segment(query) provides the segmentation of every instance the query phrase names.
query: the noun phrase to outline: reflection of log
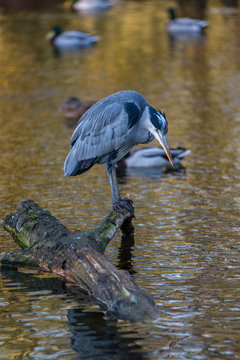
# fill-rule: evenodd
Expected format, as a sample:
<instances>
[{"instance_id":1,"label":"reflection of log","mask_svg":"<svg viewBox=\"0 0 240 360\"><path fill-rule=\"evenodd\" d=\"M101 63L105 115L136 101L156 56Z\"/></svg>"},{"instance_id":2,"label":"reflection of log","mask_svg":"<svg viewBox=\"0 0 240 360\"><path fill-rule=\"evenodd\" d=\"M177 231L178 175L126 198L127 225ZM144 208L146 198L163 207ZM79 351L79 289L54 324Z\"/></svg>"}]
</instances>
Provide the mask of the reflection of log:
<instances>
[{"instance_id":1,"label":"reflection of log","mask_svg":"<svg viewBox=\"0 0 240 360\"><path fill-rule=\"evenodd\" d=\"M21 203L16 213L9 214L1 225L11 234L15 242L20 246L22 250L0 254L0 260L3 266L28 266L46 270L62 276L69 282L79 286L85 292L90 295L109 312L119 318L135 321L143 321L156 317L157 315L152 299L141 291L127 272L122 270L117 270L104 256L104 250L119 228L126 233L132 229L131 214L126 210L112 210L108 216L104 219L97 228L85 232L79 231L72 232L57 220L47 211L42 209L30 199Z\"/></svg>"}]
</instances>

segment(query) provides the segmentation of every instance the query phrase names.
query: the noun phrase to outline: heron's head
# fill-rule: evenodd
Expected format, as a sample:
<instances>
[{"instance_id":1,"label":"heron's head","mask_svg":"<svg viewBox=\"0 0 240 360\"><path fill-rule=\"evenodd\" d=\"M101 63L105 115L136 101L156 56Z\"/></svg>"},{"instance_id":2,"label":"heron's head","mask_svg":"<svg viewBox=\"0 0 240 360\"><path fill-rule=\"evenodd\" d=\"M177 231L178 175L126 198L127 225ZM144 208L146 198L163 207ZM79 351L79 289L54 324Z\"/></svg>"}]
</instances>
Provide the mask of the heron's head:
<instances>
[{"instance_id":1,"label":"heron's head","mask_svg":"<svg viewBox=\"0 0 240 360\"><path fill-rule=\"evenodd\" d=\"M163 113L159 110L154 109L153 107L149 106L149 118L150 120L148 129L152 134L159 142L165 151L168 158L172 166L173 166L172 159L167 141L166 136L166 135L168 131L168 125L165 114Z\"/></svg>"}]
</instances>

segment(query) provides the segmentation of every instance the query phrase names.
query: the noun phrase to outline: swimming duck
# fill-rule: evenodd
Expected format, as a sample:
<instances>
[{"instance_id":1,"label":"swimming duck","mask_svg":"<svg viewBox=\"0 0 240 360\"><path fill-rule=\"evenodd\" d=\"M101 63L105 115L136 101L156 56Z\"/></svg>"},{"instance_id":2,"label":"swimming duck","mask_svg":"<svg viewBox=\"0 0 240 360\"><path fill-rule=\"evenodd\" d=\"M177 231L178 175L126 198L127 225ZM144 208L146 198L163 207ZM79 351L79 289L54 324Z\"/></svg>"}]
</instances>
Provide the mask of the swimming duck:
<instances>
[{"instance_id":1,"label":"swimming duck","mask_svg":"<svg viewBox=\"0 0 240 360\"><path fill-rule=\"evenodd\" d=\"M177 16L176 9L172 8L171 8L169 9L168 9L170 17L170 19L167 23L167 31L170 33L187 33L191 34L193 33L200 34L202 33L204 28L208 26L208 22L204 20L194 19L183 17L185 18L177 18Z\"/></svg>"},{"instance_id":2,"label":"swimming duck","mask_svg":"<svg viewBox=\"0 0 240 360\"><path fill-rule=\"evenodd\" d=\"M64 105L60 108L60 111L64 111L65 118L69 127L71 127L75 126L81 117L92 105L96 103L96 101L93 101L83 102L78 98L73 96L73 97L68 98Z\"/></svg>"},{"instance_id":3,"label":"swimming duck","mask_svg":"<svg viewBox=\"0 0 240 360\"><path fill-rule=\"evenodd\" d=\"M62 28L59 26L54 26L50 32L48 33L46 37L54 47L60 50L76 50L78 49L90 47L94 45L100 38L99 36L94 36L90 34L82 32L76 31L67 31L63 32Z\"/></svg>"},{"instance_id":4,"label":"swimming duck","mask_svg":"<svg viewBox=\"0 0 240 360\"><path fill-rule=\"evenodd\" d=\"M109 9L112 5L112 1L110 0L72 0L72 7L74 10L86 12L94 12L103 11Z\"/></svg>"},{"instance_id":5,"label":"swimming duck","mask_svg":"<svg viewBox=\"0 0 240 360\"><path fill-rule=\"evenodd\" d=\"M127 168L150 168L157 167L162 168L162 172L166 172L170 170L175 170L181 167L180 161L187 155L191 152L189 149L179 147L175 149L170 148L170 151L174 168L173 169L166 155L164 149L157 147L148 147L144 148L140 148L128 153L123 159L118 162L118 166L119 170L123 170Z\"/></svg>"}]
</instances>

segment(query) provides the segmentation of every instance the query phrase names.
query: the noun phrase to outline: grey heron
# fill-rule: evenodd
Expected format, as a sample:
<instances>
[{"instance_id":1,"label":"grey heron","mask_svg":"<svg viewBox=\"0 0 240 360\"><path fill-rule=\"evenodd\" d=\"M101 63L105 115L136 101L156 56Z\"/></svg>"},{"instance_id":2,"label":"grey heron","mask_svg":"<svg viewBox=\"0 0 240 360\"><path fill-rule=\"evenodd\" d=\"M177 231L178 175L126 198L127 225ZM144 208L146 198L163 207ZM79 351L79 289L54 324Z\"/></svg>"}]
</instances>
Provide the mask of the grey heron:
<instances>
[{"instance_id":1,"label":"grey heron","mask_svg":"<svg viewBox=\"0 0 240 360\"><path fill-rule=\"evenodd\" d=\"M122 159L118 161L117 166L118 170L122 170L126 168L139 168L160 167L164 173L172 169L172 167L163 148L157 147L143 147L137 149L130 152ZM77 97L73 96L68 98L64 104L59 110L64 112L65 118L69 127L76 126L79 120L82 116L96 101L91 101L83 102ZM174 170L178 170L181 166L181 160L186 156L192 151L190 149L186 149L182 147L175 148L170 148L170 152L171 154L174 167Z\"/></svg>"},{"instance_id":2,"label":"grey heron","mask_svg":"<svg viewBox=\"0 0 240 360\"><path fill-rule=\"evenodd\" d=\"M79 175L89 170L95 164L101 164L105 163L109 179L113 205L119 207L125 207L131 212L127 202L121 199L116 173L116 164L121 159L129 152L134 145L150 143L155 137L164 149L171 164L173 165L171 156L166 138L168 126L165 114L149 105L143 95L137 92L129 90L125 90L113 94L97 102L86 112L82 116L71 138L71 148L64 164L64 173L66 177Z\"/></svg>"}]
</instances>

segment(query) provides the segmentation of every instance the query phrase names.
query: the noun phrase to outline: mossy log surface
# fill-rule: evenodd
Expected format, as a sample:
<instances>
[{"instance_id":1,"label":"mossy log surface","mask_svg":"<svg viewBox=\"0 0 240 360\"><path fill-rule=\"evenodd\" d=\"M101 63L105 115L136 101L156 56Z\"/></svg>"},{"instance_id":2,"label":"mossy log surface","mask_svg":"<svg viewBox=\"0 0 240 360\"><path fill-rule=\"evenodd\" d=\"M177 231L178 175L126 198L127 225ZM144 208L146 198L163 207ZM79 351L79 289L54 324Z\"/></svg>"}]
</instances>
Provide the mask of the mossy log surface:
<instances>
[{"instance_id":1,"label":"mossy log surface","mask_svg":"<svg viewBox=\"0 0 240 360\"><path fill-rule=\"evenodd\" d=\"M127 271L115 268L104 255L105 248L120 227L123 233L131 232L133 228L131 223L132 215L126 210L121 210L114 209L105 217L97 228L87 231L71 231L51 215L48 211L43 209L30 199L22 202L15 213L9 214L2 223L4 229L8 231L16 243L20 246L21 250L17 251L7 252L0 254L0 261L3 266L28 266L54 273L63 277L69 282L80 287L84 292L88 294L101 305L111 314L118 318L134 321L146 321L157 317L157 312L150 296L142 292Z\"/></svg>"}]
</instances>

